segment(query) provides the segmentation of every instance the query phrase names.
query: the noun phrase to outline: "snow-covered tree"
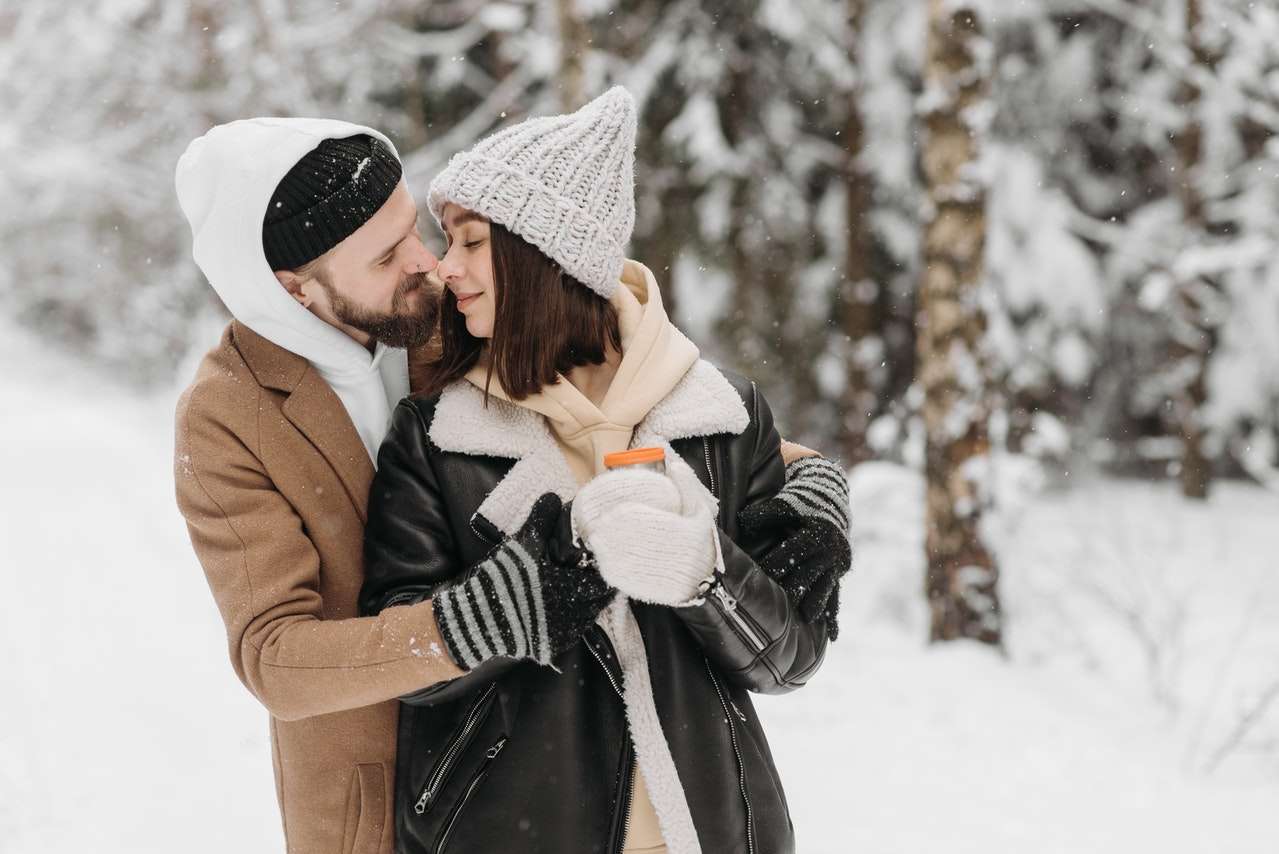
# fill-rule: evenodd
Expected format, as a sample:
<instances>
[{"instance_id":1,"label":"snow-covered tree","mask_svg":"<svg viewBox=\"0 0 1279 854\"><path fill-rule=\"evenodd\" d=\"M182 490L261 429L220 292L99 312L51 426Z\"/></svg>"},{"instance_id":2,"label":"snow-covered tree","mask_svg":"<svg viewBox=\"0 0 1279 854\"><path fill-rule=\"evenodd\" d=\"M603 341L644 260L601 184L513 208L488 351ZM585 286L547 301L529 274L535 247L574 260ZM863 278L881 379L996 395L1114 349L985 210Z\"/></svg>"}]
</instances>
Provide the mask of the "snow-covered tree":
<instances>
[{"instance_id":1,"label":"snow-covered tree","mask_svg":"<svg viewBox=\"0 0 1279 854\"><path fill-rule=\"evenodd\" d=\"M932 212L922 148L927 0L342 0L247 0L243 3L86 0L70 16L51 3L8 4L0 9L0 155L19 167L0 171L0 191L23 202L0 207L0 310L109 368L164 381L191 342L193 322L217 307L189 257L186 229L172 192L172 167L186 142L216 122L257 114L328 114L376 125L395 138L418 195L450 156L506 122L572 107L619 82L640 102L637 225L631 251L654 269L675 317L712 358L759 378L788 433L855 463L873 454L921 461L916 318ZM1246 0L1195 0L1199 24L1187 27L1188 0L973 0L988 35L988 130L972 176L986 188L983 307L987 366L996 389L993 442L1069 465L1072 452L1127 471L1207 482L1206 471L1279 478L1279 362L1273 341L1279 231L1279 8Z\"/></svg>"},{"instance_id":2,"label":"snow-covered tree","mask_svg":"<svg viewBox=\"0 0 1279 854\"><path fill-rule=\"evenodd\" d=\"M993 56L974 5L950 0L930 0L925 90L919 105L926 130L922 163L930 207L925 225L923 278L920 289L918 382L922 390L922 413L925 435L927 592L933 641L969 638L997 645L1001 639L997 562L983 540L980 523L988 491L989 446L988 431L990 384L984 345L985 321L981 295L985 277L986 185L977 165L991 118L988 92Z\"/></svg>"},{"instance_id":3,"label":"snow-covered tree","mask_svg":"<svg viewBox=\"0 0 1279 854\"><path fill-rule=\"evenodd\" d=\"M8 314L103 366L147 379L168 379L178 358L188 349L192 322L213 300L189 256L189 237L173 191L173 168L186 143L216 123L259 114L332 115L380 126L402 141L422 138L411 113L380 100L383 94L412 79L420 52L402 22L415 3L362 0L335 5L327 0L253 0L233 5L204 0L174 3L157 0L92 0L76 4L73 12L57 3L8 4L0 14L5 47L0 54L0 156L19 167L0 172L0 190L10 202L0 207L0 307Z\"/></svg>"}]
</instances>

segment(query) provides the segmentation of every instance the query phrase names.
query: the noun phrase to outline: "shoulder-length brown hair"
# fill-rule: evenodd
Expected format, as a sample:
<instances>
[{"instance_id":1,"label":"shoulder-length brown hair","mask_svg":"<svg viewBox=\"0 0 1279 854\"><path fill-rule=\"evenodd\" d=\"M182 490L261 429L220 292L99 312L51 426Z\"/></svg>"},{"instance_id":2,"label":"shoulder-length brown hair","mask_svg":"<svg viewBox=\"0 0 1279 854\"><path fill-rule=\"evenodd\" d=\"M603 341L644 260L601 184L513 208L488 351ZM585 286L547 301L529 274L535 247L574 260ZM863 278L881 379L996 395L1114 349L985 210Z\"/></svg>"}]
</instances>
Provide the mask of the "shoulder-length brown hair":
<instances>
[{"instance_id":1,"label":"shoulder-length brown hair","mask_svg":"<svg viewBox=\"0 0 1279 854\"><path fill-rule=\"evenodd\" d=\"M567 374L573 367L604 363L608 344L620 352L621 344L617 313L610 303L577 281L538 249L496 222L490 225L490 248L493 266L495 315L492 339L486 341L469 334L453 293L446 289L441 302L439 346L415 369L414 384L419 396L434 396L475 366L486 344L489 349L488 382L495 378L508 396L519 401L556 382L556 374Z\"/></svg>"}]
</instances>

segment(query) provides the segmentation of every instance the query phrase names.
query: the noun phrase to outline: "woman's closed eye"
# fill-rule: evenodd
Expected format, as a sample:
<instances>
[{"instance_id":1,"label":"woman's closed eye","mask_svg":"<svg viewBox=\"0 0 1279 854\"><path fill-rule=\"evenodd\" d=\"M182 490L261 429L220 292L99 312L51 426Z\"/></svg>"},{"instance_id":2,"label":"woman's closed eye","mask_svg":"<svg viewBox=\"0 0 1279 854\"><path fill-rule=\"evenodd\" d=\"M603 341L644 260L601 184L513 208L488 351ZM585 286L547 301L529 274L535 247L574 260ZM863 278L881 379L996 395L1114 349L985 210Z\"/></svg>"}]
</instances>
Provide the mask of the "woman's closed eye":
<instances>
[{"instance_id":1,"label":"woman's closed eye","mask_svg":"<svg viewBox=\"0 0 1279 854\"><path fill-rule=\"evenodd\" d=\"M464 242L463 246L469 250L476 248L484 243L484 239L478 239Z\"/></svg>"}]
</instances>

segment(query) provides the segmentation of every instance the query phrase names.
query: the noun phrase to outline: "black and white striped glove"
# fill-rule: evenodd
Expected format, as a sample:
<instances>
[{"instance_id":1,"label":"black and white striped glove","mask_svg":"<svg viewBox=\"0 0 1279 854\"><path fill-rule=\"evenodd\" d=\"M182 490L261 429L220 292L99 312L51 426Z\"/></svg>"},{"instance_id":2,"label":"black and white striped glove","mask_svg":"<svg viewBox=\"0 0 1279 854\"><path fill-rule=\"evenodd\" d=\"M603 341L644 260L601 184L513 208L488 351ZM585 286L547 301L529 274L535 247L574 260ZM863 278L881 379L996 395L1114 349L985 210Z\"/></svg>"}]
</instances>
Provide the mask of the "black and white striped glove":
<instances>
[{"instance_id":1,"label":"black and white striped glove","mask_svg":"<svg viewBox=\"0 0 1279 854\"><path fill-rule=\"evenodd\" d=\"M525 524L514 536L504 539L485 560L475 566L464 581L436 593L433 598L436 620L451 657L462 668L468 670L495 656L532 659L546 666L583 636L615 593L601 577L591 552L572 543L569 515L558 496L547 492L536 501Z\"/></svg>"},{"instance_id":2,"label":"black and white striped glove","mask_svg":"<svg viewBox=\"0 0 1279 854\"><path fill-rule=\"evenodd\" d=\"M804 457L786 466L786 484L776 496L744 508L739 514L739 522L744 530L778 539L778 544L759 561L760 567L786 590L805 622L825 620L831 640L837 638L838 581L851 568L851 545L849 535L850 512L848 482L838 464L820 457Z\"/></svg>"}]
</instances>

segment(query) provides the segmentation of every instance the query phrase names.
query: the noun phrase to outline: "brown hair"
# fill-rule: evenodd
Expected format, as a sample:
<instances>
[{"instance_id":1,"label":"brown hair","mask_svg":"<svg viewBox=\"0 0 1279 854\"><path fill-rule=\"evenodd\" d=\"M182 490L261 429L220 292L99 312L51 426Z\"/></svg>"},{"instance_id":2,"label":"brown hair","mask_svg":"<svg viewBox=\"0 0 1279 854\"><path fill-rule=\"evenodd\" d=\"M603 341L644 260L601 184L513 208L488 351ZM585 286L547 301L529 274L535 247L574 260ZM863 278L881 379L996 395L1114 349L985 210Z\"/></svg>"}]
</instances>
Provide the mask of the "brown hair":
<instances>
[{"instance_id":1,"label":"brown hair","mask_svg":"<svg viewBox=\"0 0 1279 854\"><path fill-rule=\"evenodd\" d=\"M620 352L621 342L617 313L610 303L580 283L539 250L498 223L491 223L490 239L493 267L495 314L493 334L489 343L489 381L495 378L510 399L521 400L556 382L556 374L566 374L574 367L604 363L609 345ZM441 308L439 350L431 355L431 362L416 367L414 380L420 396L433 396L471 369L479 359L486 341L470 336L451 290L445 289Z\"/></svg>"}]
</instances>

